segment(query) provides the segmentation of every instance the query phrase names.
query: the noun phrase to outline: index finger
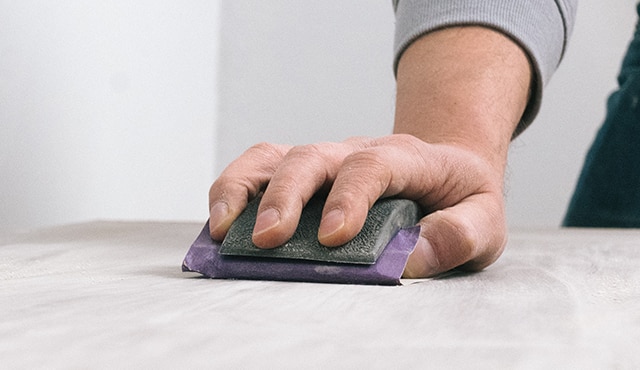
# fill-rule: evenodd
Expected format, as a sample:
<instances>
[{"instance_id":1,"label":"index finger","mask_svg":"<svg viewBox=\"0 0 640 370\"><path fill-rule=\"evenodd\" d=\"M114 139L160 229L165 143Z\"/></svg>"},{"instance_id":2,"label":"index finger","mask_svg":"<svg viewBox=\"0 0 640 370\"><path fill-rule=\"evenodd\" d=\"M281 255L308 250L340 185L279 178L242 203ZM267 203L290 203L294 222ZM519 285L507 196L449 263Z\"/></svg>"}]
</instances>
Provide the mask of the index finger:
<instances>
[{"instance_id":1,"label":"index finger","mask_svg":"<svg viewBox=\"0 0 640 370\"><path fill-rule=\"evenodd\" d=\"M266 187L281 161L291 147L287 145L281 145L261 143L251 147L229 165L212 185L209 191L209 199L210 219L209 224L211 237L215 240L222 240L225 236L233 222L244 209L249 201L254 198Z\"/></svg>"}]
</instances>

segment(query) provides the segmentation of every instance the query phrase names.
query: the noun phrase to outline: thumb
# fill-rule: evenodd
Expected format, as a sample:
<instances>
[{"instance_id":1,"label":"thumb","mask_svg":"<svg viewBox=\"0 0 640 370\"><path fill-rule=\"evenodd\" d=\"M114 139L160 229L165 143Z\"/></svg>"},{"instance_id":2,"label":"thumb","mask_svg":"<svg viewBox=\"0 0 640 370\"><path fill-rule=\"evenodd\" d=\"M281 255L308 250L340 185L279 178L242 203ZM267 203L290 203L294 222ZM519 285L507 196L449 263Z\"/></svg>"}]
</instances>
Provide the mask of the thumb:
<instances>
[{"instance_id":1,"label":"thumb","mask_svg":"<svg viewBox=\"0 0 640 370\"><path fill-rule=\"evenodd\" d=\"M408 278L415 278L430 277L457 267L475 271L480 270L494 262L501 254L506 243L506 226L504 222L504 213L500 206L491 212L469 198L455 206L429 214L420 221L421 230L419 239L414 250L408 260L403 277Z\"/></svg>"}]
</instances>

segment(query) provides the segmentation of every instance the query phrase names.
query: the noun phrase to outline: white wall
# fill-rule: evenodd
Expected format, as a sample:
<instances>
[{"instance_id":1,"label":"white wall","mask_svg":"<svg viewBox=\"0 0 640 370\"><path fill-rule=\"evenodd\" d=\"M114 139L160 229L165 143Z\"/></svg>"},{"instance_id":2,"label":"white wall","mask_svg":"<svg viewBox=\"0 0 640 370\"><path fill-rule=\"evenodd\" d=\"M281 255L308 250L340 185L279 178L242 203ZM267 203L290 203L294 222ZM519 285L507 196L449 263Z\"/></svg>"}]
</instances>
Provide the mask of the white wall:
<instances>
[{"instance_id":1,"label":"white wall","mask_svg":"<svg viewBox=\"0 0 640 370\"><path fill-rule=\"evenodd\" d=\"M207 191L213 177L218 20L218 1L142 1L23 0L0 2L0 228L23 228L97 219L137 219L204 220L207 216Z\"/></svg>"},{"instance_id":2,"label":"white wall","mask_svg":"<svg viewBox=\"0 0 640 370\"><path fill-rule=\"evenodd\" d=\"M353 135L379 136L390 132L393 119L394 83L391 66L394 19L390 0L364 1L304 1L285 0L273 1L240 0L222 3L221 78L218 147L218 171L250 145L264 140L297 144L323 140L340 140ZM539 117L532 127L513 143L508 176L507 212L511 226L555 226L560 224L586 151L603 117L606 95L615 87L615 78L622 54L632 34L635 18L635 0L604 1L582 0L573 39L563 65L548 87Z\"/></svg>"}]
</instances>

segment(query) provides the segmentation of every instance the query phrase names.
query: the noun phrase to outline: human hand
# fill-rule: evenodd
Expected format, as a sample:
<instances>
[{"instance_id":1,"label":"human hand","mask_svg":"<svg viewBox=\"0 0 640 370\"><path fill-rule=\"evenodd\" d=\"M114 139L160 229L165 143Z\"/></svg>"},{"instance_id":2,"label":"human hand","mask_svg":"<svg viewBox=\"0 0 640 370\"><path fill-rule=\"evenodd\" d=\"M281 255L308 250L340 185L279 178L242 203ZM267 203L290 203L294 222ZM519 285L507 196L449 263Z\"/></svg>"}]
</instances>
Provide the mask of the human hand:
<instances>
[{"instance_id":1,"label":"human hand","mask_svg":"<svg viewBox=\"0 0 640 370\"><path fill-rule=\"evenodd\" d=\"M378 138L353 138L341 143L325 143L294 147L259 143L230 164L210 189L210 225L212 238L221 240L249 200L264 192L258 211L253 237L254 244L264 248L273 248L286 242L294 233L304 204L317 192L328 192L318 233L319 242L328 246L341 245L355 236L362 227L369 209L378 198L392 196L416 200L422 206L426 216L420 220L421 230L419 241L406 266L404 277L427 277L458 267L473 270L482 269L496 260L506 245L506 225L502 190L509 143L528 103L532 78L531 66L524 50L509 37L493 29L471 26L448 28L428 33L415 41L403 52L398 64L394 135Z\"/></svg>"},{"instance_id":2,"label":"human hand","mask_svg":"<svg viewBox=\"0 0 640 370\"><path fill-rule=\"evenodd\" d=\"M405 272L405 277L423 277L432 276L459 266L472 270L482 269L497 259L506 244L506 231L502 190L502 173L475 153L460 146L443 144L430 144L410 135L399 134L378 138L353 138L340 143L324 143L294 147L264 143L252 147L227 167L212 186L209 194L211 237L217 240L223 239L232 223L250 200L264 191L257 218L253 236L254 243L263 248L273 248L286 242L294 232L304 205L317 192L329 191L317 237L321 244L328 246L337 246L346 243L360 231L370 208L379 197L399 197L415 200L422 206L426 216L420 220L421 234L415 250L410 257Z\"/></svg>"}]
</instances>

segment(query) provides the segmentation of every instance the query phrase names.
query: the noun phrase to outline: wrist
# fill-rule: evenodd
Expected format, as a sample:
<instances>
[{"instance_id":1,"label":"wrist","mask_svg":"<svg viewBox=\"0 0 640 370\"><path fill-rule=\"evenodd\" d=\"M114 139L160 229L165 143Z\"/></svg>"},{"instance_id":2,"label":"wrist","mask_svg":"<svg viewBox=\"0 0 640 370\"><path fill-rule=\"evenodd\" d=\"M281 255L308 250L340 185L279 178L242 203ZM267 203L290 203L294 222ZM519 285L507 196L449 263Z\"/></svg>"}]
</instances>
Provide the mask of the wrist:
<instances>
[{"instance_id":1,"label":"wrist","mask_svg":"<svg viewBox=\"0 0 640 370\"><path fill-rule=\"evenodd\" d=\"M526 106L531 82L531 67L526 54L515 42L497 31L480 27L453 27L430 33L415 41L404 53L399 63L397 78L396 112L394 132L410 134L430 143L445 143L471 151L487 160L497 169L504 171L509 144Z\"/></svg>"}]
</instances>

